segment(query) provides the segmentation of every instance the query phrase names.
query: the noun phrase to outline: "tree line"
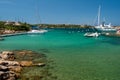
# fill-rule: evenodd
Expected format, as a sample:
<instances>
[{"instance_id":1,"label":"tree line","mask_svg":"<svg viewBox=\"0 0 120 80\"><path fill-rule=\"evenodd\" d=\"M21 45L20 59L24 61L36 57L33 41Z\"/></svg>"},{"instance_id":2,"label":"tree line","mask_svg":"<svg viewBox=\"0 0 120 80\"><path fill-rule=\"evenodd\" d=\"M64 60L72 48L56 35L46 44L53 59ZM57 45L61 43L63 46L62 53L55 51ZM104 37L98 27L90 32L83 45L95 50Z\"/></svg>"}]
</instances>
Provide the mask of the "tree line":
<instances>
[{"instance_id":1,"label":"tree line","mask_svg":"<svg viewBox=\"0 0 120 80\"><path fill-rule=\"evenodd\" d=\"M25 22L24 23L20 22L17 22L21 25L16 25L13 23L6 24L6 22L4 21L0 21L0 31L8 30L21 31L27 31L31 30L31 27L34 26L39 26L41 28L93 28L93 26L89 25L83 25L69 24L29 24Z\"/></svg>"},{"instance_id":2,"label":"tree line","mask_svg":"<svg viewBox=\"0 0 120 80\"><path fill-rule=\"evenodd\" d=\"M42 28L93 28L93 26L89 25L82 25L70 24L35 24L38 25Z\"/></svg>"},{"instance_id":3,"label":"tree line","mask_svg":"<svg viewBox=\"0 0 120 80\"><path fill-rule=\"evenodd\" d=\"M29 31L31 26L30 24L18 22L20 25L16 25L13 23L12 22L8 24L5 23L7 22L1 21L0 22L0 30L8 30L21 31Z\"/></svg>"}]
</instances>

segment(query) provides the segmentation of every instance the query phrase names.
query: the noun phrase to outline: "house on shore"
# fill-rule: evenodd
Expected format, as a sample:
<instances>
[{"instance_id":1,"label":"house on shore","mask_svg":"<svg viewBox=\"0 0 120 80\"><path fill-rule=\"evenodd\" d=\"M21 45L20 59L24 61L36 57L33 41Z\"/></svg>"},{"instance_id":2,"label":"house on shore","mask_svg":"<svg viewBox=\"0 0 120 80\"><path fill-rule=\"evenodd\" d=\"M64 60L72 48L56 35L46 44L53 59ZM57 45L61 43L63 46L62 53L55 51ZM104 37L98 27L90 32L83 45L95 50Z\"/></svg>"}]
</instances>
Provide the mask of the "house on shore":
<instances>
[{"instance_id":1,"label":"house on shore","mask_svg":"<svg viewBox=\"0 0 120 80\"><path fill-rule=\"evenodd\" d=\"M20 22L8 21L7 22L6 20L5 25L13 25L20 26L22 24Z\"/></svg>"}]
</instances>

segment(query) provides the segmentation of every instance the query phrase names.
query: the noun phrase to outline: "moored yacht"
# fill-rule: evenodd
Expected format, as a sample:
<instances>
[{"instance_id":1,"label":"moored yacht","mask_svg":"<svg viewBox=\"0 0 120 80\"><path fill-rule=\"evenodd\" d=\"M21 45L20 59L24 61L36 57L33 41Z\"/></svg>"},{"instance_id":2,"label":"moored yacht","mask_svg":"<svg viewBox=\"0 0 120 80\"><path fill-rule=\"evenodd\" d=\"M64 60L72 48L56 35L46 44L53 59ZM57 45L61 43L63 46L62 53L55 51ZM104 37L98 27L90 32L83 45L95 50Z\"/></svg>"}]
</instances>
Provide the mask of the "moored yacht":
<instances>
[{"instance_id":1,"label":"moored yacht","mask_svg":"<svg viewBox=\"0 0 120 80\"><path fill-rule=\"evenodd\" d=\"M109 24L109 25L102 24L104 25L100 24L102 25L95 26L95 28L97 31L104 32L116 32L118 30L116 29Z\"/></svg>"},{"instance_id":2,"label":"moored yacht","mask_svg":"<svg viewBox=\"0 0 120 80\"><path fill-rule=\"evenodd\" d=\"M33 30L26 32L29 33L30 35L30 33L34 34L35 33L44 33L48 31L46 30Z\"/></svg>"},{"instance_id":3,"label":"moored yacht","mask_svg":"<svg viewBox=\"0 0 120 80\"><path fill-rule=\"evenodd\" d=\"M118 30L116 29L115 28L110 25L112 24L106 25L104 21L101 25L100 22L100 13L101 7L99 5L98 18L98 25L96 26L95 27L96 30L100 32L116 32Z\"/></svg>"},{"instance_id":4,"label":"moored yacht","mask_svg":"<svg viewBox=\"0 0 120 80\"><path fill-rule=\"evenodd\" d=\"M29 34L30 34L43 33L47 32L47 30L43 29L38 29L40 28L36 26L32 26L32 27L31 31L26 32Z\"/></svg>"}]
</instances>

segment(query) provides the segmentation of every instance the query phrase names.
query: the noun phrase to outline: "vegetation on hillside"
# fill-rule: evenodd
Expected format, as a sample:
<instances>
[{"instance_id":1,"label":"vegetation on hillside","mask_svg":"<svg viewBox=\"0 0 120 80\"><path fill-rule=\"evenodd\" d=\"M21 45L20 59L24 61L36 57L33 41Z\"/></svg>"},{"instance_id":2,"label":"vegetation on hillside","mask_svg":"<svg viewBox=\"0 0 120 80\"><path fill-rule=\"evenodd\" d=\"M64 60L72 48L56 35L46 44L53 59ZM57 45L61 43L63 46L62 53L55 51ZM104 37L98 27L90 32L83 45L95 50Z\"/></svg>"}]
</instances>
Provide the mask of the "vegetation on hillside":
<instances>
[{"instance_id":1,"label":"vegetation on hillside","mask_svg":"<svg viewBox=\"0 0 120 80\"><path fill-rule=\"evenodd\" d=\"M18 22L19 24L20 25L16 25L15 22L10 22L6 24L6 22L2 21L0 21L0 31L10 30L17 31L29 31L31 26L30 24Z\"/></svg>"},{"instance_id":2,"label":"vegetation on hillside","mask_svg":"<svg viewBox=\"0 0 120 80\"><path fill-rule=\"evenodd\" d=\"M31 26L40 26L40 28L93 28L93 26L87 25L83 25L69 24L31 24L19 22L15 23L17 22L10 22L0 21L0 33L2 33L6 31L6 30L15 31L27 31L31 30Z\"/></svg>"},{"instance_id":3,"label":"vegetation on hillside","mask_svg":"<svg viewBox=\"0 0 120 80\"><path fill-rule=\"evenodd\" d=\"M70 24L40 24L40 27L43 28L93 28L93 26L87 25L82 25Z\"/></svg>"}]
</instances>

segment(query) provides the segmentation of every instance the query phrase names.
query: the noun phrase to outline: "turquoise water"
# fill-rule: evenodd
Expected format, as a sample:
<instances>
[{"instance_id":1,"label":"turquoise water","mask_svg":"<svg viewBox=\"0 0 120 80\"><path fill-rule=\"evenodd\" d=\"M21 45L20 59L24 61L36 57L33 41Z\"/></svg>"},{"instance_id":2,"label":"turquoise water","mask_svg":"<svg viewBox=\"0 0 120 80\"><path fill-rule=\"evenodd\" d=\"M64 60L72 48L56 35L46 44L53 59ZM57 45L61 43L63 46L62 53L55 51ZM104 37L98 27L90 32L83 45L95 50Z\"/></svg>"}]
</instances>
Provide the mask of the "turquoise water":
<instances>
[{"instance_id":1,"label":"turquoise water","mask_svg":"<svg viewBox=\"0 0 120 80\"><path fill-rule=\"evenodd\" d=\"M120 51L120 38L116 38L101 36L97 38L89 38L82 36L84 35L83 31L71 30L62 30L56 29L58 30L48 30L50 31L44 34L34 35L24 35L7 37L6 36L5 41L1 41L0 44L0 49L1 51L6 50L12 50L25 49L43 52L44 53L48 56L48 58L53 60L54 62L53 66L52 73L57 76L57 80L120 80Z\"/></svg>"}]
</instances>

